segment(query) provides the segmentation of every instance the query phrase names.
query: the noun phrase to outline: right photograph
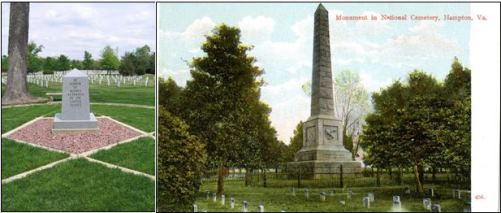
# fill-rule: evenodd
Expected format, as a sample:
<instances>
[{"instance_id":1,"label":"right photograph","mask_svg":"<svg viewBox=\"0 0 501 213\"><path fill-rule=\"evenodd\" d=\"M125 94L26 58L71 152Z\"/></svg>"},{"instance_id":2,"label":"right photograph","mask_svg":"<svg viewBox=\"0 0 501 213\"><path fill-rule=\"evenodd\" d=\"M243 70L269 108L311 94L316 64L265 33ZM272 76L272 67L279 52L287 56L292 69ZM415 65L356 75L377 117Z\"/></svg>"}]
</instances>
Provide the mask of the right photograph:
<instances>
[{"instance_id":1,"label":"right photograph","mask_svg":"<svg viewBox=\"0 0 501 213\"><path fill-rule=\"evenodd\" d=\"M488 20L484 15L471 15L471 4L459 3L213 3L158 3L158 88L157 211L228 212L264 212L409 211L456 212L471 212L471 74L479 70L470 69L470 25Z\"/></svg>"}]
</instances>

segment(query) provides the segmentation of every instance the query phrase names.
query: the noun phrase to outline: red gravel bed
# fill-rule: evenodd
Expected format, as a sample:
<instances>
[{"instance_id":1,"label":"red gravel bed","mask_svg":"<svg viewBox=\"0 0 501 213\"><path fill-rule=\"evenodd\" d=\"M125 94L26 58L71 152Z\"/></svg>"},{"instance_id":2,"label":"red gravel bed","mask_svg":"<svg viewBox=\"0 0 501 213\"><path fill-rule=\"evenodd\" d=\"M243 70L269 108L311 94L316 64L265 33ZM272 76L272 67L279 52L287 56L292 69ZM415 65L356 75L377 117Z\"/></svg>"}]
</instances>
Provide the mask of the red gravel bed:
<instances>
[{"instance_id":1,"label":"red gravel bed","mask_svg":"<svg viewBox=\"0 0 501 213\"><path fill-rule=\"evenodd\" d=\"M53 119L40 119L16 131L7 137L8 138L42 146L71 153L79 154L120 142L121 141L141 135L141 133L107 118L97 118L97 123L99 130L94 132L78 133L52 133L52 129Z\"/></svg>"}]
</instances>

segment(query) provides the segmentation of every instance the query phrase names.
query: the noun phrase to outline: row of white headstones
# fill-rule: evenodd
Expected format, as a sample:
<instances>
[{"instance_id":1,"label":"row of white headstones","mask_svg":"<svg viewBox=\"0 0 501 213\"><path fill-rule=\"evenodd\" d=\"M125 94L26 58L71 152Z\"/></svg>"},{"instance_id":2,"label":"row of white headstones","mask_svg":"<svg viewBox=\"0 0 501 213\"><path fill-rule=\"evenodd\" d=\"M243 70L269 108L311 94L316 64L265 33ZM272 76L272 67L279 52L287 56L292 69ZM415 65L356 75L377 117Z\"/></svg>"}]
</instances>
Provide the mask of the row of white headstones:
<instances>
[{"instance_id":1,"label":"row of white headstones","mask_svg":"<svg viewBox=\"0 0 501 213\"><path fill-rule=\"evenodd\" d=\"M123 76L115 73L110 75L103 73L95 74L95 72L87 72L89 77L89 85L98 85L108 87L144 87L153 86L153 79L150 80L150 75L145 75ZM61 85L63 76L67 72L62 71L60 72L56 72L53 74L47 74L45 75L40 72L38 73L31 73L27 75L27 79L28 83L36 84L38 86L47 88L51 85ZM7 76L2 76L2 84L6 84L7 80Z\"/></svg>"},{"instance_id":2,"label":"row of white headstones","mask_svg":"<svg viewBox=\"0 0 501 213\"><path fill-rule=\"evenodd\" d=\"M423 207L427 210L434 212L441 212L441 207L439 203L433 204L431 198L423 198ZM370 203L374 201L374 193L370 192L366 194L368 195L362 198L362 203L365 208L370 208ZM402 211L400 196L392 196L392 209L396 211ZM453 198L457 199L461 199L461 190L456 190L452 191ZM248 202L244 200L242 203L242 212L249 212L249 207ZM320 201L326 201L326 192L320 192ZM230 208L233 209L235 208L235 200L232 196L230 199ZM259 204L256 211L259 212L264 212L264 204ZM353 193L351 188L348 188L347 199L351 199ZM309 188L303 189L306 199L309 199ZM220 199L221 205L225 206L225 195L221 195ZM213 202L217 202L217 197L215 192L212 192L212 198ZM193 212L198 212L198 206L194 203L192 207ZM206 194L206 199L209 200L211 196L211 194L207 189ZM296 190L293 186L292 191L292 196L296 196ZM434 195L434 191L431 187L429 191L432 198ZM406 187L405 192L406 194L410 194L410 190ZM345 205L345 201L340 201L341 205ZM330 194L333 196L335 192L333 189ZM283 209L281 212L285 212ZM201 211L206 211L205 209Z\"/></svg>"}]
</instances>

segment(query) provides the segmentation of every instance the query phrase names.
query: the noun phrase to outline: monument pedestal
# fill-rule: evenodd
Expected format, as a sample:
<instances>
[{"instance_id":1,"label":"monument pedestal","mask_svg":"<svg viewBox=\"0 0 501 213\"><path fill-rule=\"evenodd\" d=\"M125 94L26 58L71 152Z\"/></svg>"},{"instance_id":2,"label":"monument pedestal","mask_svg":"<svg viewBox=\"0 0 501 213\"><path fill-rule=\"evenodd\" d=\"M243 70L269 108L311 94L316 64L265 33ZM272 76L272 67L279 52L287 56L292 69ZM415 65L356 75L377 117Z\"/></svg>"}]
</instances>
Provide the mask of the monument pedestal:
<instances>
[{"instance_id":1,"label":"monument pedestal","mask_svg":"<svg viewBox=\"0 0 501 213\"><path fill-rule=\"evenodd\" d=\"M98 131L97 120L94 114L92 113L89 114L89 119L87 120L63 120L62 117L61 113L56 113L53 122L53 127L52 132L55 133L74 133L91 132Z\"/></svg>"}]
</instances>

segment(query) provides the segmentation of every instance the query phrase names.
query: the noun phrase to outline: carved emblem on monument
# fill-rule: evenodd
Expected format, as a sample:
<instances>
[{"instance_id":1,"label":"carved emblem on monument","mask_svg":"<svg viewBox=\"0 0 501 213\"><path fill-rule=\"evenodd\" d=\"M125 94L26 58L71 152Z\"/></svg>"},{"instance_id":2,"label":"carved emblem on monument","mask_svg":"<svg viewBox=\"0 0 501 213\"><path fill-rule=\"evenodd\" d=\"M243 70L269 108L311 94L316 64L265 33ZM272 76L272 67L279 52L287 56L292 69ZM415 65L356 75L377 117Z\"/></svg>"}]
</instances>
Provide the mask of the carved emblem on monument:
<instances>
[{"instance_id":1,"label":"carved emblem on monument","mask_svg":"<svg viewBox=\"0 0 501 213\"><path fill-rule=\"evenodd\" d=\"M338 131L337 126L326 126L324 127L325 131L325 134L326 138L328 141L335 140L337 141L338 139Z\"/></svg>"}]
</instances>

